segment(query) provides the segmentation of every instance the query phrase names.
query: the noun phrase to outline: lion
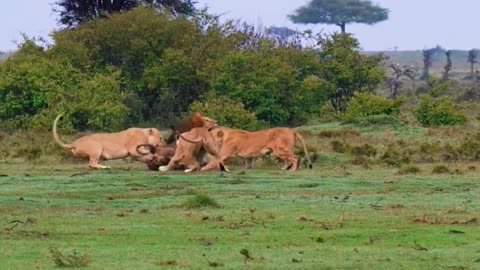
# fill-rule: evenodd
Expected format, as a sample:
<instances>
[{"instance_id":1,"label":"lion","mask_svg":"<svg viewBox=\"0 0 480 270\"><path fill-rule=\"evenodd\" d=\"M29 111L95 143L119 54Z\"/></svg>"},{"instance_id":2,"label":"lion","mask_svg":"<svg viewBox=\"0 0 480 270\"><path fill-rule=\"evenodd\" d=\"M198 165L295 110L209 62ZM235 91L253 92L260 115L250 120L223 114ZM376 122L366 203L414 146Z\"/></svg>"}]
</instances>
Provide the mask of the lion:
<instances>
[{"instance_id":1,"label":"lion","mask_svg":"<svg viewBox=\"0 0 480 270\"><path fill-rule=\"evenodd\" d=\"M89 167L93 169L108 169L111 167L98 164L100 159L105 160L121 159L127 157L131 157L136 160L145 163L154 157L152 154L145 155L137 152L137 146L141 144L147 144L155 146L160 145L165 145L165 142L159 130L155 128L130 128L123 131L112 133L96 133L84 136L79 138L70 144L62 142L57 133L57 124L62 115L62 113L55 118L52 131L55 142L63 148L68 149L77 157L89 158Z\"/></svg>"},{"instance_id":2,"label":"lion","mask_svg":"<svg viewBox=\"0 0 480 270\"><path fill-rule=\"evenodd\" d=\"M255 158L271 153L283 160L285 164L281 169L294 171L298 169L299 165L299 158L295 155L293 151L295 143L298 139L301 143L308 163L307 167L312 168L312 163L304 140L298 132L290 128L273 128L252 132L236 129L222 127L218 127L211 133L220 149L218 164L223 164L228 158L238 156L247 160L247 165L252 166ZM201 169L207 170L215 167L207 167ZM210 164L214 166L216 164Z\"/></svg>"},{"instance_id":3,"label":"lion","mask_svg":"<svg viewBox=\"0 0 480 270\"><path fill-rule=\"evenodd\" d=\"M205 170L201 166L202 163L207 163L208 167L218 167L221 171L226 171L224 164L218 162L219 150L217 145L208 128L204 127L199 128L194 128L187 132L180 134L176 142L177 146L175 153L167 165L159 167L159 170L164 172L175 168L180 165L186 167L185 172L187 173L196 170ZM217 136L221 136L219 133Z\"/></svg>"},{"instance_id":4,"label":"lion","mask_svg":"<svg viewBox=\"0 0 480 270\"><path fill-rule=\"evenodd\" d=\"M181 133L187 132L196 127L204 127L208 129L214 128L218 125L216 120L208 117L204 116L197 112L193 113L193 114L176 125L171 127L172 131L166 140L167 145L156 145L142 144L137 146L137 153L144 155L153 154L154 156L146 162L147 166L150 170L158 171L160 166L163 166L168 164L173 156L174 156L177 145L176 140ZM149 151L143 151L146 147Z\"/></svg>"},{"instance_id":5,"label":"lion","mask_svg":"<svg viewBox=\"0 0 480 270\"><path fill-rule=\"evenodd\" d=\"M205 127L209 128L217 126L217 121L208 117L203 116L200 112L194 112L188 117L182 120L175 125L170 126L172 131L165 141L168 144L170 144L177 140L177 135L182 133L187 132L194 128L199 127Z\"/></svg>"}]
</instances>

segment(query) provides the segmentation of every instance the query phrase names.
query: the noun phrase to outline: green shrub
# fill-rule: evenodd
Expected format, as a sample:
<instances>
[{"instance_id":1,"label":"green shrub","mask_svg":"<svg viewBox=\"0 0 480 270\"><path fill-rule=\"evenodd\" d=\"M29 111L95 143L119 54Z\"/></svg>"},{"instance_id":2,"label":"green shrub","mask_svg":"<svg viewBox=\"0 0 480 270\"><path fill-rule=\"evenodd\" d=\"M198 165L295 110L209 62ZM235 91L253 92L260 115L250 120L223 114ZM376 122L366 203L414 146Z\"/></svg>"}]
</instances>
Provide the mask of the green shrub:
<instances>
[{"instance_id":1,"label":"green shrub","mask_svg":"<svg viewBox=\"0 0 480 270\"><path fill-rule=\"evenodd\" d=\"M196 111L201 113L218 121L220 125L247 130L255 130L259 128L264 124L256 118L255 114L246 110L242 103L234 101L225 96L217 96L212 93L210 93L204 97L204 101L195 101L190 106L190 111Z\"/></svg>"},{"instance_id":2,"label":"green shrub","mask_svg":"<svg viewBox=\"0 0 480 270\"><path fill-rule=\"evenodd\" d=\"M289 124L301 125L312 118L319 115L320 107L327 100L327 91L331 83L318 75L321 64L313 50L299 50L294 46L285 45L277 46L269 40L260 38L257 47L251 50L233 50L217 62L217 73L212 82L212 89L217 95L226 96L235 101L242 102L247 110L254 112L258 119L274 125Z\"/></svg>"},{"instance_id":3,"label":"green shrub","mask_svg":"<svg viewBox=\"0 0 480 270\"><path fill-rule=\"evenodd\" d=\"M380 67L380 63L384 58L383 54L367 55L360 52L360 44L352 35L343 33L337 33L330 36L320 36L318 42L322 49L317 52L322 65L321 78L329 83L325 85L328 92L328 97L332 105L337 112L345 112L348 102L353 96L354 92L368 92L375 88L380 84L384 77L384 69Z\"/></svg>"},{"instance_id":4,"label":"green shrub","mask_svg":"<svg viewBox=\"0 0 480 270\"><path fill-rule=\"evenodd\" d=\"M467 120L463 112L455 110L451 97L446 97L434 98L428 94L424 94L420 96L420 101L417 107L414 111L414 115L419 122L424 126L441 125L449 125L462 124Z\"/></svg>"},{"instance_id":5,"label":"green shrub","mask_svg":"<svg viewBox=\"0 0 480 270\"><path fill-rule=\"evenodd\" d=\"M403 99L389 99L385 97L372 94L368 93L356 92L350 101L347 106L346 115L347 119L353 119L375 115L389 115L396 116L399 114L400 108L404 101Z\"/></svg>"},{"instance_id":6,"label":"green shrub","mask_svg":"<svg viewBox=\"0 0 480 270\"><path fill-rule=\"evenodd\" d=\"M119 126L127 116L127 109L123 104L124 96L121 90L119 78L120 73L117 69L111 68L93 74L76 69L71 65L60 61L52 57L34 44L30 40L26 40L18 52L0 64L0 117L1 125L8 130L39 128L43 129L51 127L54 117L61 112L69 115L68 120L72 126L78 129L107 129Z\"/></svg>"}]
</instances>

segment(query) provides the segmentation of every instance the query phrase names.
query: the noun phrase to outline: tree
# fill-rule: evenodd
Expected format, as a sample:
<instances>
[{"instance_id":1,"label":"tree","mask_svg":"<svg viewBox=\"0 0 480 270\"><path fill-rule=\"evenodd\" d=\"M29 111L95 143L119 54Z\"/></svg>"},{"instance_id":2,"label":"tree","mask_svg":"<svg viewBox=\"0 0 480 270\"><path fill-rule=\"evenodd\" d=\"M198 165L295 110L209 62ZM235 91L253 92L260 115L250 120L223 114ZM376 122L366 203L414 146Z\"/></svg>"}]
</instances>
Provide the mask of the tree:
<instances>
[{"instance_id":1,"label":"tree","mask_svg":"<svg viewBox=\"0 0 480 270\"><path fill-rule=\"evenodd\" d=\"M328 37L324 37L319 40L319 44L321 45L321 49L318 53L322 67L321 78L328 82L328 97L334 109L338 112L344 112L349 101L355 92L372 92L384 78L384 71L379 65L385 58L382 54L369 56L359 53L359 42L349 34L338 33Z\"/></svg>"},{"instance_id":2,"label":"tree","mask_svg":"<svg viewBox=\"0 0 480 270\"><path fill-rule=\"evenodd\" d=\"M312 0L311 2L295 10L294 13L288 16L292 22L306 24L310 23L317 24L331 24L339 26L343 34L347 24L353 23L374 24L388 19L388 10L377 5L368 0Z\"/></svg>"},{"instance_id":3,"label":"tree","mask_svg":"<svg viewBox=\"0 0 480 270\"><path fill-rule=\"evenodd\" d=\"M421 79L425 79L428 80L429 76L430 76L429 71L433 63L433 57L434 51L431 49L424 50L426 49L424 49L422 53L423 55L423 72L421 78Z\"/></svg>"},{"instance_id":4,"label":"tree","mask_svg":"<svg viewBox=\"0 0 480 270\"><path fill-rule=\"evenodd\" d=\"M451 51L452 50L449 50L445 52L446 58L447 58L447 62L445 66L444 67L444 71L442 77L442 81L447 81L449 78L449 72L450 72L452 68Z\"/></svg>"},{"instance_id":5,"label":"tree","mask_svg":"<svg viewBox=\"0 0 480 270\"><path fill-rule=\"evenodd\" d=\"M298 34L298 31L296 31L287 27L280 27L272 26L266 29L266 33L269 35L276 36L278 36L282 38L288 38L290 37Z\"/></svg>"},{"instance_id":6,"label":"tree","mask_svg":"<svg viewBox=\"0 0 480 270\"><path fill-rule=\"evenodd\" d=\"M475 80L475 76L474 69L475 64L479 61L477 60L478 56L478 50L474 49L472 49L468 51L468 57L467 61L470 65L470 78L473 80Z\"/></svg>"},{"instance_id":7,"label":"tree","mask_svg":"<svg viewBox=\"0 0 480 270\"><path fill-rule=\"evenodd\" d=\"M388 66L391 68L391 74L387 81L390 91L390 98L395 99L397 98L399 88L401 87L403 83L402 81L402 77L406 77L412 80L412 92L415 87L415 79L417 71L416 67L412 66L403 65L405 66L401 67L398 63L393 65L393 63Z\"/></svg>"},{"instance_id":8,"label":"tree","mask_svg":"<svg viewBox=\"0 0 480 270\"><path fill-rule=\"evenodd\" d=\"M186 15L192 15L195 10L194 6L195 2L191 0L58 0L55 4L59 7L54 9L55 12L59 13L60 17L59 22L64 25L71 27L85 22L95 18L104 17L108 14L115 12L130 10L132 8L141 5L146 5L161 9L166 9L173 15L185 14Z\"/></svg>"}]
</instances>

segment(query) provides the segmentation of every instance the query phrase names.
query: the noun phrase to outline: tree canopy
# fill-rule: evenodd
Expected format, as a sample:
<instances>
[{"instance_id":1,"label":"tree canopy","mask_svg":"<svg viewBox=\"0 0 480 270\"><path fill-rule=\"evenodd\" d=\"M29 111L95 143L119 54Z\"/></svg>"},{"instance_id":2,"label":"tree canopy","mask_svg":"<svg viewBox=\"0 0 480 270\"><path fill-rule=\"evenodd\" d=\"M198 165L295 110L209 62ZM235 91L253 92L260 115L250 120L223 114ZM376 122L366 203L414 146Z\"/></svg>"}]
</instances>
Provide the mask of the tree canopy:
<instances>
[{"instance_id":1,"label":"tree canopy","mask_svg":"<svg viewBox=\"0 0 480 270\"><path fill-rule=\"evenodd\" d=\"M342 32L345 32L347 24L353 23L374 24L388 19L388 10L377 5L368 0L312 0L312 1L294 11L289 17L292 22L306 24L310 23L315 24L330 24L339 26Z\"/></svg>"},{"instance_id":2,"label":"tree canopy","mask_svg":"<svg viewBox=\"0 0 480 270\"><path fill-rule=\"evenodd\" d=\"M190 0L59 0L54 3L59 7L54 9L60 16L59 22L64 25L73 26L80 24L95 18L103 17L114 12L125 11L140 5L144 5L167 10L174 16L180 14L189 15L193 15L195 10L194 5L197 2Z\"/></svg>"},{"instance_id":3,"label":"tree canopy","mask_svg":"<svg viewBox=\"0 0 480 270\"><path fill-rule=\"evenodd\" d=\"M257 125L299 125L322 115L322 106L328 102L341 113L355 91L370 91L376 87L383 75L382 70L378 65L380 57L359 54L357 40L346 34L338 34L318 40L320 48L302 48L293 40L282 41L277 37L253 31L251 27L242 28L231 23L220 23L216 17L176 17L152 7L137 7L125 12L115 13L104 19L94 19L73 28L66 28L52 33L54 44L46 47L38 46L34 39L26 39L16 52L0 63L0 129L11 130L22 128L50 128L52 120L59 113L64 113L69 121L63 126L80 130L116 130L128 126L151 123L155 126L167 126L191 110L198 110L236 127L255 129Z\"/></svg>"}]
</instances>

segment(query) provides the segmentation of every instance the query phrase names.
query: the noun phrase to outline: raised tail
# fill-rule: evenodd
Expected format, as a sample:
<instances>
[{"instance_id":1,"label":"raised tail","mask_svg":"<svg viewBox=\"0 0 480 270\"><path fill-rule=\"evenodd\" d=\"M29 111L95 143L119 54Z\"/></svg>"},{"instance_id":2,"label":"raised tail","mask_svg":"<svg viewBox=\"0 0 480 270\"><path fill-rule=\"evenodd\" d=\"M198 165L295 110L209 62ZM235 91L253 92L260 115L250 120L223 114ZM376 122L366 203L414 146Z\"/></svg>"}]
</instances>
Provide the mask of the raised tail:
<instances>
[{"instance_id":1,"label":"raised tail","mask_svg":"<svg viewBox=\"0 0 480 270\"><path fill-rule=\"evenodd\" d=\"M61 114L57 116L53 124L53 130L52 128L53 137L56 143L62 147L63 148L67 149L71 149L73 148L72 144L67 144L61 141L57 133L57 124L58 120L62 117L62 114Z\"/></svg>"},{"instance_id":2,"label":"raised tail","mask_svg":"<svg viewBox=\"0 0 480 270\"><path fill-rule=\"evenodd\" d=\"M299 132L294 130L295 134L295 136L302 144L304 152L308 162L308 166L311 170L312 168L312 162L310 158L310 156L308 150L306 146L306 144L302 136L301 136Z\"/></svg>"}]
</instances>

